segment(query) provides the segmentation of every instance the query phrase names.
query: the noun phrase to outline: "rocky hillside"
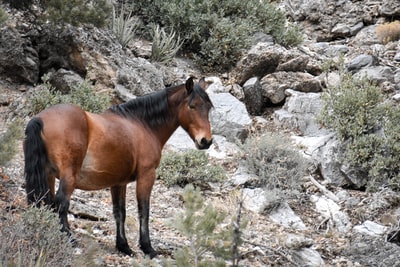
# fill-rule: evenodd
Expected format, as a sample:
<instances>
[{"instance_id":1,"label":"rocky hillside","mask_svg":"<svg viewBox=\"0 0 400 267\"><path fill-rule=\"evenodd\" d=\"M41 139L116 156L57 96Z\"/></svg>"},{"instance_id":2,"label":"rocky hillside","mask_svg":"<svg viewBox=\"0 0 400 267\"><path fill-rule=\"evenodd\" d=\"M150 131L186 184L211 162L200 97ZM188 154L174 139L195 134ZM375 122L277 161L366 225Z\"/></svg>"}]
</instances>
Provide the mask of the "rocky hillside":
<instances>
[{"instance_id":1,"label":"rocky hillside","mask_svg":"<svg viewBox=\"0 0 400 267\"><path fill-rule=\"evenodd\" d=\"M209 158L225 167L229 177L222 183L210 185L209 190L203 192L208 202L230 214L236 212L238 192L243 191L244 216L250 219L243 235L244 243L241 247L242 258L240 264L244 266L400 266L399 228L400 214L400 198L398 193L385 187L374 193L366 192L364 177L355 176L337 160L340 143L333 132L320 126L315 118L322 109L321 93L329 86L339 84L338 69L327 67L329 62L344 62L346 70L356 76L365 76L376 82L394 103L400 99L400 41L396 40L386 42L377 28L385 23L400 19L400 3L396 0L370 1L313 1L288 0L279 4L290 19L301 25L305 38L303 44L295 48L286 48L276 44L271 36L259 34L250 50L246 52L230 73L201 73L188 58L176 58L172 67L149 62L150 45L146 40L136 39L123 49L109 31L92 28L66 28L55 38L44 31L39 33L24 24L24 14L5 8L9 15L9 20L0 30L0 133L4 133L11 122L17 118L27 121L25 105L30 94L44 74L49 74L51 83L59 90L67 92L69 87L86 79L102 91L107 91L115 96L115 101L126 101L134 97L183 81L189 75L206 76L209 84L208 92L215 107L210 116L215 142L208 152ZM95 266L127 266L144 261L144 256L136 245L138 238L137 210L134 196L135 184L128 186L127 227L128 240L137 256L130 258L119 254L114 248L115 230L110 197L108 190L97 192L76 191L72 200L69 219L73 230L81 241L76 249L77 254L91 254ZM237 161L236 155L241 152L235 141L248 139L249 133L263 133L272 131L290 137L297 149L314 164L312 171L299 182L302 191L270 210L269 192L252 184L255 175ZM150 229L153 245L161 254L156 261L173 258L174 250L188 241L167 225L167 220L184 208L181 199L182 189L178 187L168 188L159 180L153 190ZM3 210L26 207L23 183L23 157L20 148L18 154L0 169L0 205ZM166 149L180 151L195 147L183 131L178 130L168 143Z\"/></svg>"}]
</instances>

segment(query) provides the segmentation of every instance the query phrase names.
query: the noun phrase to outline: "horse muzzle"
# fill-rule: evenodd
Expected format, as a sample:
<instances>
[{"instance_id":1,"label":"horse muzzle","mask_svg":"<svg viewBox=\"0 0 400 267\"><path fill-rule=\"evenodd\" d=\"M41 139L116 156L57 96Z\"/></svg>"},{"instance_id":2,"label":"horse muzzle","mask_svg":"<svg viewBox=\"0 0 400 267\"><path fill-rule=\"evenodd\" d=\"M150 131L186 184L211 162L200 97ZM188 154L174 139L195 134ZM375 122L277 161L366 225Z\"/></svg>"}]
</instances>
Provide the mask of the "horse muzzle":
<instances>
[{"instance_id":1,"label":"horse muzzle","mask_svg":"<svg viewBox=\"0 0 400 267\"><path fill-rule=\"evenodd\" d=\"M213 140L212 139L212 138L208 140L208 139L204 137L199 140L196 139L195 142L196 147L199 149L208 149L211 145Z\"/></svg>"}]
</instances>

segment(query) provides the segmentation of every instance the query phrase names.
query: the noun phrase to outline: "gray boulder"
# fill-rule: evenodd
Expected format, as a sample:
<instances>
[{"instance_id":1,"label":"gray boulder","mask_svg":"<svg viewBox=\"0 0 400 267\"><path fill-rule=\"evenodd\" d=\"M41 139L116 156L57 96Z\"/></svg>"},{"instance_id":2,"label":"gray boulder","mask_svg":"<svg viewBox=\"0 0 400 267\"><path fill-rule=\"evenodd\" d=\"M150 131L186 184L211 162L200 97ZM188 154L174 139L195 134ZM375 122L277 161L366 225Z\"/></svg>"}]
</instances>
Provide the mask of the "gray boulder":
<instances>
[{"instance_id":1,"label":"gray boulder","mask_svg":"<svg viewBox=\"0 0 400 267\"><path fill-rule=\"evenodd\" d=\"M258 78L254 77L250 79L243 85L244 100L246 107L250 114L255 115L261 115L261 114L263 110L264 103L264 99L262 93L262 87Z\"/></svg>"},{"instance_id":2,"label":"gray boulder","mask_svg":"<svg viewBox=\"0 0 400 267\"><path fill-rule=\"evenodd\" d=\"M363 55L359 55L354 58L348 63L346 67L348 71L353 72L353 73L358 71L365 67L370 66L376 66L378 62L377 63L377 58L374 57L374 56L362 54Z\"/></svg>"},{"instance_id":3,"label":"gray boulder","mask_svg":"<svg viewBox=\"0 0 400 267\"><path fill-rule=\"evenodd\" d=\"M70 92L72 88L78 86L84 82L84 79L80 77L81 76L76 73L62 68L58 70L55 73L51 74L49 82L51 83L51 85L59 91L65 94Z\"/></svg>"},{"instance_id":4,"label":"gray boulder","mask_svg":"<svg viewBox=\"0 0 400 267\"><path fill-rule=\"evenodd\" d=\"M320 113L322 106L321 95L318 93L307 93L297 92L293 90L288 89L286 92L287 98L285 103L281 110L280 108L274 112L274 120L275 124L282 128L289 129L298 133L302 135L313 136L323 135L327 132L325 129L321 128L319 124L316 120L316 116Z\"/></svg>"},{"instance_id":5,"label":"gray boulder","mask_svg":"<svg viewBox=\"0 0 400 267\"><path fill-rule=\"evenodd\" d=\"M322 88L320 80L311 75L307 73L299 72L276 72L271 74L267 75L261 79L261 84L263 92L263 96L274 104L278 104L284 101L286 97L285 90L288 89L292 89L296 91L305 92L319 92Z\"/></svg>"},{"instance_id":6,"label":"gray boulder","mask_svg":"<svg viewBox=\"0 0 400 267\"><path fill-rule=\"evenodd\" d=\"M244 104L232 95L229 93L215 93L209 92L209 95L214 107L211 112L210 117L210 121L212 126L212 130L214 134L220 135L226 137L227 141L231 142L235 142L238 140L245 140L248 135L248 129L252 122L250 117ZM223 91L224 89L221 82L221 90L213 89L219 91Z\"/></svg>"}]
</instances>

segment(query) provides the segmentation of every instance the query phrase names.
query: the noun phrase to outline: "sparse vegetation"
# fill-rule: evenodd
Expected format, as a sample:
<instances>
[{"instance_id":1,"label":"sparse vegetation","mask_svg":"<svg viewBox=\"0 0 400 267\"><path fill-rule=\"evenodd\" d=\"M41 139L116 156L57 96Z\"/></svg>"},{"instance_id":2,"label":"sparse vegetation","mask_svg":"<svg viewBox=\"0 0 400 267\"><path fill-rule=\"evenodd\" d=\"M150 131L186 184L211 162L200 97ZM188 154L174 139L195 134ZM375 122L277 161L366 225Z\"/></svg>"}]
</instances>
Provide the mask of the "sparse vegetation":
<instances>
[{"instance_id":1,"label":"sparse vegetation","mask_svg":"<svg viewBox=\"0 0 400 267\"><path fill-rule=\"evenodd\" d=\"M96 113L104 112L103 111L110 106L111 98L106 92L101 93L95 92L94 88L87 82L84 82L79 85L71 90L69 94L62 97L62 103L70 103L75 104L81 106L84 110Z\"/></svg>"},{"instance_id":2,"label":"sparse vegetation","mask_svg":"<svg viewBox=\"0 0 400 267\"><path fill-rule=\"evenodd\" d=\"M224 169L217 165L212 165L204 151L192 150L185 152L164 152L160 165L157 170L157 176L166 183L167 186L180 185L178 186L184 187L188 184L193 184L200 187L207 188L209 182L215 182L222 181L226 177Z\"/></svg>"},{"instance_id":3,"label":"sparse vegetation","mask_svg":"<svg viewBox=\"0 0 400 267\"><path fill-rule=\"evenodd\" d=\"M400 21L394 21L392 22L383 24L376 27L376 33L379 40L384 44L394 41L400 40Z\"/></svg>"},{"instance_id":4,"label":"sparse vegetation","mask_svg":"<svg viewBox=\"0 0 400 267\"><path fill-rule=\"evenodd\" d=\"M29 110L32 114L36 114L45 109L53 105L61 103L68 103L75 104L81 106L84 110L92 112L97 113L104 111L110 105L111 97L104 93L96 93L93 88L87 81L72 89L70 93L64 95L59 91L52 87L50 83L46 77L44 77L44 81L42 85L34 91L29 99Z\"/></svg>"},{"instance_id":5,"label":"sparse vegetation","mask_svg":"<svg viewBox=\"0 0 400 267\"><path fill-rule=\"evenodd\" d=\"M54 266L75 266L79 263L75 259L79 259L74 253L72 245L66 234L60 231L61 228L57 214L46 208L32 208L25 209L19 216L17 213L2 211L2 215L6 220L1 221L2 225L1 229L0 250L0 266L15 266L20 267L24 266L31 267Z\"/></svg>"}]
</instances>

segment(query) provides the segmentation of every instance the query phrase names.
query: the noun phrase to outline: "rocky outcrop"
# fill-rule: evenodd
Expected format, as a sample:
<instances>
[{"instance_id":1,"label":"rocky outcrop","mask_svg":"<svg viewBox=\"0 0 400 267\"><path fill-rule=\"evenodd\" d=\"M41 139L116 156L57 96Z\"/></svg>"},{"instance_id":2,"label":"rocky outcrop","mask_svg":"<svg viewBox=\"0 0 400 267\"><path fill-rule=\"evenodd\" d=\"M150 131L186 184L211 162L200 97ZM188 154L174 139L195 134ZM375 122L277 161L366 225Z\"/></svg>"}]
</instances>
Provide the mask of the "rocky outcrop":
<instances>
[{"instance_id":1,"label":"rocky outcrop","mask_svg":"<svg viewBox=\"0 0 400 267\"><path fill-rule=\"evenodd\" d=\"M22 83L35 84L39 79L39 70L40 68L38 52L33 47L31 40L17 31L10 28L6 27L0 30L0 75L9 79L17 83Z\"/></svg>"}]
</instances>

